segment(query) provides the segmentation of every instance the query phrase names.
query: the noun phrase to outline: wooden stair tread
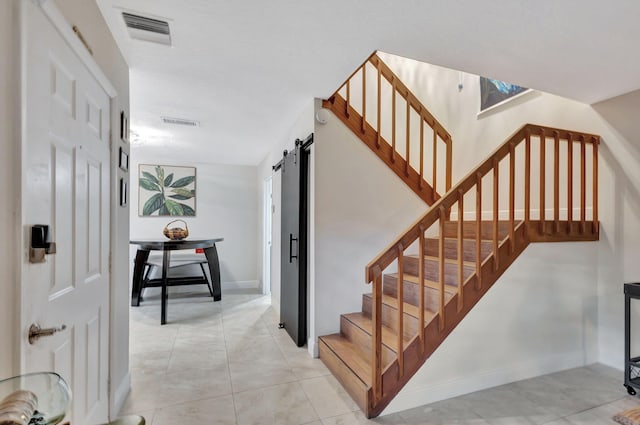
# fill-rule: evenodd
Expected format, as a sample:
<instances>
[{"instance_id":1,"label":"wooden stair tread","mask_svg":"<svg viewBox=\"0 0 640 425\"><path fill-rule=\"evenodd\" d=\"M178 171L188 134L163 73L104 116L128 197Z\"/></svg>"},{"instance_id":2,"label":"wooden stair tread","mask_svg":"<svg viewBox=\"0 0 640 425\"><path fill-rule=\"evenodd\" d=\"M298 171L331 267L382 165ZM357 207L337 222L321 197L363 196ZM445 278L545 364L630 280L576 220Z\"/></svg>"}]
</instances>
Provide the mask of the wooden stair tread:
<instances>
[{"instance_id":1,"label":"wooden stair tread","mask_svg":"<svg viewBox=\"0 0 640 425\"><path fill-rule=\"evenodd\" d=\"M365 314L361 312L356 312L352 313L341 315L348 320L369 335L372 335L373 324L371 319ZM385 325L381 325L382 343L388 348L395 353L397 348L397 333ZM407 347L412 340L403 335L403 349Z\"/></svg>"},{"instance_id":2,"label":"wooden stair tread","mask_svg":"<svg viewBox=\"0 0 640 425\"><path fill-rule=\"evenodd\" d=\"M403 279L405 280L419 285L419 277L408 273L403 273ZM436 290L440 290L440 283L426 279L424 279L424 285L428 287ZM451 294L457 293L457 285L445 284L445 292ZM398 280L398 273L388 273L388 275Z\"/></svg>"},{"instance_id":3,"label":"wooden stair tread","mask_svg":"<svg viewBox=\"0 0 640 425\"><path fill-rule=\"evenodd\" d=\"M351 341L337 333L319 337L337 356L360 380L367 388L371 386L371 359L363 356Z\"/></svg>"},{"instance_id":4,"label":"wooden stair tread","mask_svg":"<svg viewBox=\"0 0 640 425\"><path fill-rule=\"evenodd\" d=\"M410 315L415 318L419 318L419 307L418 307L404 301L403 312L406 314ZM382 299L382 303L393 308L397 310L398 308L398 301L395 297L388 295L383 294ZM424 313L425 319L425 323L429 323L430 320L438 314L425 308ZM372 298L372 293L364 294L364 295Z\"/></svg>"}]
</instances>

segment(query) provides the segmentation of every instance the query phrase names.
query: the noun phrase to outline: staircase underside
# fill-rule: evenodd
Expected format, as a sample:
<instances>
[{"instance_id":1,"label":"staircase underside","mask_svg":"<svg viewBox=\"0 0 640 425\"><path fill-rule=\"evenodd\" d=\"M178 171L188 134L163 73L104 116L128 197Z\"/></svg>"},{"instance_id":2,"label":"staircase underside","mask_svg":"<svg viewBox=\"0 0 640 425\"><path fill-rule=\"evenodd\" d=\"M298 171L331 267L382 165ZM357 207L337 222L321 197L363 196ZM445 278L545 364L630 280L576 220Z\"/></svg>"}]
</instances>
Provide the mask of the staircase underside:
<instances>
[{"instance_id":1,"label":"staircase underside","mask_svg":"<svg viewBox=\"0 0 640 425\"><path fill-rule=\"evenodd\" d=\"M590 221L572 222L550 221L517 222L511 239L506 222L498 222L498 256L493 256L493 222L481 222L481 272L476 274L476 223L463 223L463 299L459 300L457 222L447 222L444 227L444 243L445 269L444 288L445 292L444 323L441 323L439 304L440 288L438 271L439 251L437 238L425 238L424 264L425 326L421 330L419 322L419 285L417 256L406 256L403 267L403 362L398 361L398 274L392 273L383 275L382 320L382 393L375 396L372 389L372 333L373 325L371 319L372 294L363 294L362 311L341 316L340 333L319 337L319 356L369 418L377 416L490 288L531 242L597 241L599 236L599 224Z\"/></svg>"}]
</instances>

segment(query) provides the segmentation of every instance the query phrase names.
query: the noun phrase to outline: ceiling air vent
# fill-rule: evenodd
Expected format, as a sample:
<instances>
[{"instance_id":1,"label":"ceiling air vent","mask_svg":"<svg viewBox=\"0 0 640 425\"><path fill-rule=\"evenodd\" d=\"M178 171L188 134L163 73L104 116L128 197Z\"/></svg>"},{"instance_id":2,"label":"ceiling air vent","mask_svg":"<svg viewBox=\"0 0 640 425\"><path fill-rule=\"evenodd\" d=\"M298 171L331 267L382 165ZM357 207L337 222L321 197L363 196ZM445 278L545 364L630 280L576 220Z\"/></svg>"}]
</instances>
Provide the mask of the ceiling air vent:
<instances>
[{"instance_id":1,"label":"ceiling air vent","mask_svg":"<svg viewBox=\"0 0 640 425\"><path fill-rule=\"evenodd\" d=\"M161 117L161 119L165 124L180 125L194 127L199 127L199 123L198 121L185 119L168 117Z\"/></svg>"},{"instance_id":2,"label":"ceiling air vent","mask_svg":"<svg viewBox=\"0 0 640 425\"><path fill-rule=\"evenodd\" d=\"M156 19L124 12L122 12L122 16L130 34L131 38L141 40L167 45L171 45L171 38L169 24L167 21Z\"/></svg>"}]
</instances>

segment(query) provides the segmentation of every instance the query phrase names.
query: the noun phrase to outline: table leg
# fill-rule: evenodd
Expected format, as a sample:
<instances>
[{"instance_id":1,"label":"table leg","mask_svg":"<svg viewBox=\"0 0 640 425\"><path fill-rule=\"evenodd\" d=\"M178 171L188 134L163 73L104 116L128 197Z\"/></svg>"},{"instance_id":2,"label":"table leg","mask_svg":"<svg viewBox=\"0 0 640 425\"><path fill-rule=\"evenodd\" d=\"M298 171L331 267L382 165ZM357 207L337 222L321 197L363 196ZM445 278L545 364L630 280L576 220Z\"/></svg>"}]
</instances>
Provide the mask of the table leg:
<instances>
[{"instance_id":1,"label":"table leg","mask_svg":"<svg viewBox=\"0 0 640 425\"><path fill-rule=\"evenodd\" d=\"M139 306L141 296L143 279L144 266L148 259L150 252L149 250L138 249L136 254L134 266L133 279L132 285L131 306Z\"/></svg>"},{"instance_id":2,"label":"table leg","mask_svg":"<svg viewBox=\"0 0 640 425\"><path fill-rule=\"evenodd\" d=\"M215 244L211 247L203 249L206 256L210 273L213 290L213 295L214 301L221 301L221 289L220 274L219 261L217 251Z\"/></svg>"},{"instance_id":3,"label":"table leg","mask_svg":"<svg viewBox=\"0 0 640 425\"><path fill-rule=\"evenodd\" d=\"M164 325L166 322L166 315L167 293L167 281L169 266L170 255L170 251L164 249L163 260L162 280L161 303L161 325Z\"/></svg>"}]
</instances>

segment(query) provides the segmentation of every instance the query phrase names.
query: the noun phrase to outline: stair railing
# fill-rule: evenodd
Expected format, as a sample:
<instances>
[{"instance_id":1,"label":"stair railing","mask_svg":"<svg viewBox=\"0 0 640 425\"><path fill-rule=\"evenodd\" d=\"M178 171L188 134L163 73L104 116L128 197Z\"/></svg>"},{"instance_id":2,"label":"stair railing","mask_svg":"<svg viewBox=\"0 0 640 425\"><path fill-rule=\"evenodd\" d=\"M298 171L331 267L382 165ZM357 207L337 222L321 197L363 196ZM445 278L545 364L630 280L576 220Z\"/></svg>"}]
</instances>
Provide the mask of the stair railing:
<instances>
[{"instance_id":1,"label":"stair railing","mask_svg":"<svg viewBox=\"0 0 640 425\"><path fill-rule=\"evenodd\" d=\"M445 315L445 234L454 234L457 239L457 313L465 307L465 291L482 289L482 276L498 276L506 269L508 258L517 249L526 246L516 247L516 232L523 232L522 240L528 241L592 240L599 233L598 210L598 154L599 136L547 127L526 124L497 149L482 163L445 194L420 218L366 266L366 283L373 283L372 329L372 387L374 403L383 398L382 332L382 315L383 271L395 264L398 268L397 282L399 335L396 349L399 381L404 374L403 337L404 322L403 299L403 263L407 252L415 252L417 241L419 294L419 306L418 333L420 354L433 349L425 346L425 236L438 234L438 331L449 332L455 324L447 322ZM475 238L475 273L464 278L464 237ZM491 254L483 260L480 240L491 238ZM532 176L536 166L539 170L539 179ZM561 162L566 165L566 172L561 173ZM501 172L507 172L508 178L501 179ZM552 190L546 190L549 182ZM474 204L474 208L464 208Z\"/></svg>"},{"instance_id":2,"label":"stair railing","mask_svg":"<svg viewBox=\"0 0 640 425\"><path fill-rule=\"evenodd\" d=\"M451 188L452 143L451 136L442 125L374 52L346 81L328 100L324 101L324 106L332 110L407 184L430 205L440 197L438 190L443 194Z\"/></svg>"}]
</instances>

